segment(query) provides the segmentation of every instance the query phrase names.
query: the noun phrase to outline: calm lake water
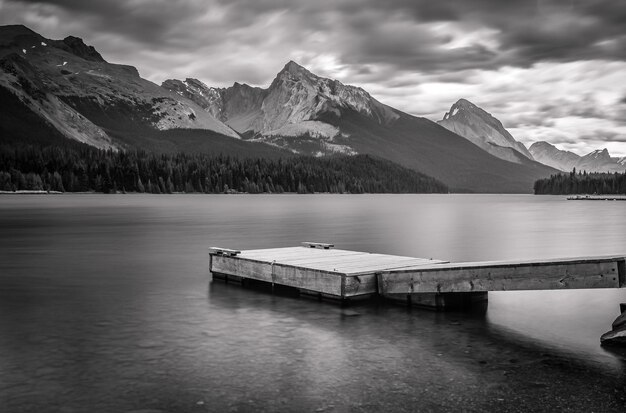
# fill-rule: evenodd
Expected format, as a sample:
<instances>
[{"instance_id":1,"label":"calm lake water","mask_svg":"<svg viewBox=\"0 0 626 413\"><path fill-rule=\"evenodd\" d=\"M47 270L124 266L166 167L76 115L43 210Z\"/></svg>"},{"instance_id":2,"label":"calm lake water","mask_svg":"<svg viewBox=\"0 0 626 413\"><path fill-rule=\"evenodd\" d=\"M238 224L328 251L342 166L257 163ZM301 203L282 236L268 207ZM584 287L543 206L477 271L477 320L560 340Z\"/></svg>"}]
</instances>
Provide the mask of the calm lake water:
<instances>
[{"instance_id":1,"label":"calm lake water","mask_svg":"<svg viewBox=\"0 0 626 413\"><path fill-rule=\"evenodd\" d=\"M626 359L624 352L601 349L599 339L619 313L619 302L626 302L626 290L490 293L487 313L438 313L387 304L363 303L344 309L332 303L279 295L210 280L207 249L210 245L242 249L294 246L303 241L334 242L337 248L460 261L583 256L626 253L626 202L569 202L562 197L519 195L247 195L224 196L177 195L0 196L0 412L189 412L218 411L526 411L530 410L625 411Z\"/></svg>"}]
</instances>

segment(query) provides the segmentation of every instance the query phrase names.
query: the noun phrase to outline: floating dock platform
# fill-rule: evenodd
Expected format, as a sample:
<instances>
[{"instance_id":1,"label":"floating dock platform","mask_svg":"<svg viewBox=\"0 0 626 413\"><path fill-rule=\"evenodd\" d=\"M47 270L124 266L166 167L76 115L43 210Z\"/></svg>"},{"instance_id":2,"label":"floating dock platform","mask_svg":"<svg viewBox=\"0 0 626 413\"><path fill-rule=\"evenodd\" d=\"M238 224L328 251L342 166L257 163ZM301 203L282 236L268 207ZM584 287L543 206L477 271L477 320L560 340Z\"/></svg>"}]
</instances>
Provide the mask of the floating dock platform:
<instances>
[{"instance_id":1,"label":"floating dock platform","mask_svg":"<svg viewBox=\"0 0 626 413\"><path fill-rule=\"evenodd\" d=\"M567 197L567 200L593 200L616 201L626 201L626 195L576 195Z\"/></svg>"},{"instance_id":2,"label":"floating dock platform","mask_svg":"<svg viewBox=\"0 0 626 413\"><path fill-rule=\"evenodd\" d=\"M286 248L263 249L242 251L219 248L210 248L210 270L214 277L219 279L240 281L249 279L284 286L293 287L306 294L318 294L328 297L347 299L378 294L378 274L384 271L417 269L422 267L445 263L446 261L334 249L332 244L318 243L303 243L303 246Z\"/></svg>"},{"instance_id":3,"label":"floating dock platform","mask_svg":"<svg viewBox=\"0 0 626 413\"><path fill-rule=\"evenodd\" d=\"M626 284L626 255L557 259L452 263L444 260L390 255L335 249L332 244L318 243L303 243L304 246L241 251L221 248L210 248L210 270L214 278L242 282L254 280L276 285L291 287L303 293L346 300L370 296L379 296L412 304L439 309L465 306L477 301L486 301L488 291L581 289L600 288L624 288Z\"/></svg>"}]
</instances>

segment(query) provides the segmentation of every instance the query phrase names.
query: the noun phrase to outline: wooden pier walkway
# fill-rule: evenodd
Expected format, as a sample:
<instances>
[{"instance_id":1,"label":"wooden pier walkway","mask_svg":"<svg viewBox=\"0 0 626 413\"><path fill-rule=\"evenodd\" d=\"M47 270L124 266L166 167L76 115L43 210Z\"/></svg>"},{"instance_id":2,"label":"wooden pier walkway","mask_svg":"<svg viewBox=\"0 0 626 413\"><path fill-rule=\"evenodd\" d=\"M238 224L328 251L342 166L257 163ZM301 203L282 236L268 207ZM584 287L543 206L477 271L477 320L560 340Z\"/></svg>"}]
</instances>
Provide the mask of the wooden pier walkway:
<instances>
[{"instance_id":1,"label":"wooden pier walkway","mask_svg":"<svg viewBox=\"0 0 626 413\"><path fill-rule=\"evenodd\" d=\"M626 284L626 255L577 258L456 263L441 260L400 256L334 249L332 244L305 243L299 247L264 249L241 251L218 248L210 249L210 270L214 277L239 281L249 279L295 288L303 292L323 295L343 299L374 295L409 301L423 306L444 307L457 304L459 297L485 299L487 291L584 289L597 288L624 288Z\"/></svg>"},{"instance_id":2,"label":"wooden pier walkway","mask_svg":"<svg viewBox=\"0 0 626 413\"><path fill-rule=\"evenodd\" d=\"M487 302L488 291L586 289L599 288L626 288L626 255L575 258L455 263L439 260L334 249L332 244L314 243L304 243L299 247L263 249L242 251L222 248L211 248L209 267L214 279L231 280L243 283L249 280L294 288L300 293L339 299L343 302L363 297L376 296L434 309L461 308ZM626 304L624 304L620 315L613 324L613 330L601 336L602 345L626 345Z\"/></svg>"}]
</instances>

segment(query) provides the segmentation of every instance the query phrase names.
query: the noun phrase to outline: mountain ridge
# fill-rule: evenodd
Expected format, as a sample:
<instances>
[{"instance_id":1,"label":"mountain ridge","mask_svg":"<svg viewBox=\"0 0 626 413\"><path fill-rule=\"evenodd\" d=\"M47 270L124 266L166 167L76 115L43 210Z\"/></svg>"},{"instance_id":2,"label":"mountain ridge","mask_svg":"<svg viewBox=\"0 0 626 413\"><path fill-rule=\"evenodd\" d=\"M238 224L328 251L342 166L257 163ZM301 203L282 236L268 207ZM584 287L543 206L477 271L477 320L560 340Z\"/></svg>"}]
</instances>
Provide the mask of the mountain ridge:
<instances>
[{"instance_id":1,"label":"mountain ridge","mask_svg":"<svg viewBox=\"0 0 626 413\"><path fill-rule=\"evenodd\" d=\"M562 171L568 172L575 168L580 171L595 172L622 172L626 171L626 157L620 158L612 157L606 148L595 150L585 155L581 156L569 151L560 150L550 143L544 141L540 141L532 144L529 149L535 158L539 161Z\"/></svg>"},{"instance_id":2,"label":"mountain ridge","mask_svg":"<svg viewBox=\"0 0 626 413\"><path fill-rule=\"evenodd\" d=\"M291 60L278 73L267 88L253 88L244 84L235 83L231 88L213 89L222 99L208 106L208 110L219 112L216 108L224 108L220 118L248 139L268 143L300 153L320 155L333 152L374 154L443 180L454 190L488 192L531 192L534 180L555 173L555 169L539 164L510 148L504 148L513 153L513 162L495 157L468 140L427 119L415 117L378 102L361 88L317 76ZM175 89L189 89L189 78L184 81L166 81L176 84ZM211 88L202 83L205 96ZM272 123L263 121L269 113ZM199 94L195 101L199 103L204 99Z\"/></svg>"},{"instance_id":3,"label":"mountain ridge","mask_svg":"<svg viewBox=\"0 0 626 413\"><path fill-rule=\"evenodd\" d=\"M344 84L338 81L318 76L291 60L279 71L271 83L266 89L254 87L236 82L229 88L210 88L197 79L187 79L183 81L168 78L161 86L180 92L184 85L191 99L200 104L204 104L206 109L241 134L275 135L286 125L301 124L298 133L303 134L310 132L317 134L324 133L303 122L314 121L322 113L330 111L338 113L339 107L347 107L373 117L380 122L387 122L398 117L393 109L379 102L361 88ZM195 89L195 98L189 87L190 82L201 86ZM209 100L204 98L205 93L216 98Z\"/></svg>"},{"instance_id":4,"label":"mountain ridge","mask_svg":"<svg viewBox=\"0 0 626 413\"><path fill-rule=\"evenodd\" d=\"M121 149L124 145L114 138L115 133L124 133L119 131L110 132L119 125L132 119L134 131L163 130L175 128L195 128L209 130L239 139L238 134L191 101L140 77L137 69L131 66L108 63L93 46L88 46L78 37L69 36L62 40L47 39L22 25L0 26L0 86L17 96L26 106L46 119L50 126L69 138L104 149Z\"/></svg>"}]
</instances>

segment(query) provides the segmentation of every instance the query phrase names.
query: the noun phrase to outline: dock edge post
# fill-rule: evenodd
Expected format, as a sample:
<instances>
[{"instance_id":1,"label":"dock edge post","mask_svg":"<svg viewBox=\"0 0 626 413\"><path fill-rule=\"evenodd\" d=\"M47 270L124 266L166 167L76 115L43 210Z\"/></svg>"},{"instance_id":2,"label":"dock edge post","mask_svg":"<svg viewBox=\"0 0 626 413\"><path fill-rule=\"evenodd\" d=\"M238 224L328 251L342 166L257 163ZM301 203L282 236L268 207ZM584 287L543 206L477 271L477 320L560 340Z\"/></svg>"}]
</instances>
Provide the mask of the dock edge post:
<instances>
[{"instance_id":1,"label":"dock edge post","mask_svg":"<svg viewBox=\"0 0 626 413\"><path fill-rule=\"evenodd\" d=\"M626 286L626 258L621 260L617 261L618 272L619 286L621 288L625 288Z\"/></svg>"},{"instance_id":2,"label":"dock edge post","mask_svg":"<svg viewBox=\"0 0 626 413\"><path fill-rule=\"evenodd\" d=\"M209 249L209 271L211 274L213 273L212 268L213 259L213 255Z\"/></svg>"}]
</instances>

